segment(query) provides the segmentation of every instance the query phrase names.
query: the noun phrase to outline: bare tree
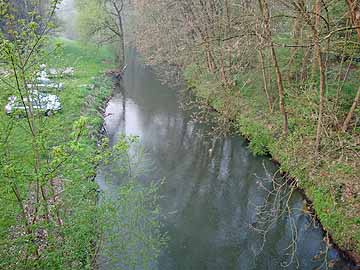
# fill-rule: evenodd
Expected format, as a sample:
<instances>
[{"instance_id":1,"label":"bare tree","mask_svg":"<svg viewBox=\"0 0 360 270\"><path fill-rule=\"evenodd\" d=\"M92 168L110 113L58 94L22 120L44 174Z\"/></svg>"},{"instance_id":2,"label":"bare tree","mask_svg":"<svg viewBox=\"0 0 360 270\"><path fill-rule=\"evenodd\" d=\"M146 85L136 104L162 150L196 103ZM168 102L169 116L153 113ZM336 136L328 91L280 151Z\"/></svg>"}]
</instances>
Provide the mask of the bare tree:
<instances>
[{"instance_id":1,"label":"bare tree","mask_svg":"<svg viewBox=\"0 0 360 270\"><path fill-rule=\"evenodd\" d=\"M270 14L267 0L259 0L259 7L264 20L264 27L266 30L266 38L269 43L272 58L274 67L275 69L279 100L279 106L281 113L283 117L283 132L286 137L288 133L288 116L287 112L285 108L284 93L284 87L282 77L282 73L281 73L276 53L274 44L272 40L272 35L270 21Z\"/></svg>"},{"instance_id":2,"label":"bare tree","mask_svg":"<svg viewBox=\"0 0 360 270\"><path fill-rule=\"evenodd\" d=\"M355 27L357 32L358 38L360 41L360 10L359 6L358 1L352 0L347 0L347 3L349 7L350 14L354 27ZM352 118L356 108L358 106L360 95L360 89L359 87L353 103L351 107L343 124L342 129L345 132L348 128L350 122Z\"/></svg>"}]
</instances>

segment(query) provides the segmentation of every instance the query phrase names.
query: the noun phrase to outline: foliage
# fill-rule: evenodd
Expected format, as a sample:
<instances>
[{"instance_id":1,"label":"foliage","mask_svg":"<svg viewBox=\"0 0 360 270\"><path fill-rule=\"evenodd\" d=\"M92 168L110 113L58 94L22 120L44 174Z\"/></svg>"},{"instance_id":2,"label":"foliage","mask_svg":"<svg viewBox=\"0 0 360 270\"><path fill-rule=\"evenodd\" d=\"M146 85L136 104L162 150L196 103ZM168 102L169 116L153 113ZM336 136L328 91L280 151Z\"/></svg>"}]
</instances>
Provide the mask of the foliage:
<instances>
[{"instance_id":1,"label":"foliage","mask_svg":"<svg viewBox=\"0 0 360 270\"><path fill-rule=\"evenodd\" d=\"M264 155L269 154L269 150L268 148L271 142L271 133L265 130L264 132L259 132L259 130L263 129L261 125L249 120L240 118L238 121L239 123L239 127L238 127L242 134L251 138L251 140L249 144L249 146L252 152L256 155Z\"/></svg>"},{"instance_id":2,"label":"foliage","mask_svg":"<svg viewBox=\"0 0 360 270\"><path fill-rule=\"evenodd\" d=\"M102 40L106 35L106 31L104 34L103 28L99 26L105 23L106 19L106 13L105 13L101 2L96 0L91 0L89 1L76 1L77 8L80 12L77 18L77 25L80 35L83 40L87 40L91 39L96 40ZM95 30L99 27L99 31Z\"/></svg>"},{"instance_id":3,"label":"foliage","mask_svg":"<svg viewBox=\"0 0 360 270\"><path fill-rule=\"evenodd\" d=\"M158 199L158 194L159 184L152 184L149 186L145 186L136 180L132 180L122 185L106 197L101 203L104 210L101 214L100 222L102 231L104 232L103 239L104 244L100 253L101 258L100 262L108 266L116 267L119 269L137 269L140 267L143 269L157 269L157 260L163 247L166 245L166 237L161 231L160 215Z\"/></svg>"},{"instance_id":4,"label":"foliage","mask_svg":"<svg viewBox=\"0 0 360 270\"><path fill-rule=\"evenodd\" d=\"M98 262L102 266L121 269L157 269L157 261L161 250L165 247L167 240L166 234L161 231L161 221L159 205L159 189L163 181L147 184L143 183L139 180L139 176L145 172L141 170L141 165L146 162L146 156L140 144L138 136L129 136L121 135L117 142L109 151L107 157L102 160L103 166L102 170L105 177L107 187L100 198L100 204L97 223L101 234L99 238L101 242ZM115 181L108 181L107 171Z\"/></svg>"},{"instance_id":5,"label":"foliage","mask_svg":"<svg viewBox=\"0 0 360 270\"><path fill-rule=\"evenodd\" d=\"M150 2L139 0L134 2L135 27L137 35L134 41L149 65L165 63L182 69L185 79L198 97L226 118L235 122L240 132L250 139L250 146L256 154L270 153L272 157L280 162L283 170L299 180L299 184L314 203L315 210L326 228L340 247L360 253L360 245L358 217L360 213L359 195L359 103L360 89L358 84L359 72L360 8L356 1L331 1L309 0L283 1L271 0L247 1L243 0L211 1L186 0L182 1L158 0ZM328 205L323 207L320 199ZM327 191L320 193L313 190Z\"/></svg>"},{"instance_id":6,"label":"foliage","mask_svg":"<svg viewBox=\"0 0 360 270\"><path fill-rule=\"evenodd\" d=\"M83 40L89 41L93 41L99 44L112 44L117 49L120 62L120 66L125 65L125 44L123 21L124 6L126 4L124 0L81 0L76 0L76 4L79 15L77 19L77 23L78 29Z\"/></svg>"},{"instance_id":7,"label":"foliage","mask_svg":"<svg viewBox=\"0 0 360 270\"><path fill-rule=\"evenodd\" d=\"M63 107L63 111L50 117L45 117L41 114L19 119L1 114L0 118L1 138L1 173L1 211L0 225L1 253L0 268L5 269L82 269L90 267L94 256L93 243L96 233L96 215L98 210L95 204L97 185L91 180L96 172L96 167L101 156L96 147L97 135L102 123L101 116L95 108L99 108L110 93L111 86L102 79L91 82L93 76L97 76L108 65L103 62L109 60L110 54L107 50L81 46L77 43L64 40L50 40L44 36L31 59L29 69L19 69L24 80L28 81L33 79L40 63L47 63L50 67L59 68L74 66L76 72L74 77L58 79L65 84L64 91L56 93L60 98ZM16 78L13 73L18 70L3 64L4 69L12 71L9 76L1 77L1 85L4 90L0 95L2 108L7 102L7 96L26 92L26 88L22 85L14 89L13 84ZM32 45L34 41L29 33L29 43L23 42L19 45L16 41L2 39L2 45L16 52L25 53L16 58L20 66L29 51L25 45ZM37 195L37 182L44 191L47 201ZM36 129L35 137L29 130L29 119ZM39 159L34 159L34 153L39 153ZM14 57L11 51L7 51L9 57ZM22 206L24 206L26 217L23 216ZM21 194L17 200L16 194ZM59 43L65 43L64 47ZM40 202L36 202L37 196Z\"/></svg>"}]
</instances>

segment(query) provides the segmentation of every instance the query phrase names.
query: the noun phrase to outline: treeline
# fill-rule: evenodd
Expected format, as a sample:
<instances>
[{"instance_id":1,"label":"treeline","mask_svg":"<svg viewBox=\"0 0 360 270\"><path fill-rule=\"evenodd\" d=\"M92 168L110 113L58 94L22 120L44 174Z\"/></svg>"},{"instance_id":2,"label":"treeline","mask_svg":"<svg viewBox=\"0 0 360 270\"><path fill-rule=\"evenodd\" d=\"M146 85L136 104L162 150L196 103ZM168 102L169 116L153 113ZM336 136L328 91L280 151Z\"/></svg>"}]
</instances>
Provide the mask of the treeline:
<instances>
[{"instance_id":1,"label":"treeline","mask_svg":"<svg viewBox=\"0 0 360 270\"><path fill-rule=\"evenodd\" d=\"M360 7L358 1L352 0L335 1L307 0L260 0L256 1L242 0L157 0L151 1L137 0L132 2L131 16L136 36L134 40L138 49L149 64L171 67L184 71L185 78L204 101L228 117L239 121L243 133L258 140L258 153L269 152L282 163L284 169L300 180L299 184L313 201L321 220L340 245L350 250L360 251L359 219L360 205L357 198L360 191L359 182L359 104L360 92L359 82L360 38Z\"/></svg>"},{"instance_id":2,"label":"treeline","mask_svg":"<svg viewBox=\"0 0 360 270\"><path fill-rule=\"evenodd\" d=\"M140 36L138 44L144 54L152 56L154 61L172 63L182 66L195 63L200 64L205 63L208 72L216 75L227 85L234 83L234 76L243 70L259 66L263 77L264 83L263 87L269 103L269 111L273 110L273 103L275 98L279 98L279 106L284 116L284 133L288 132L286 112L284 105L284 87L300 87L311 82L321 82L320 86L312 86L319 89L320 98L324 96L327 80L331 79L326 73L330 65L338 65L343 69L338 72L346 72L349 67L351 72L354 64L360 60L359 52L360 28L360 10L356 1L310 1L303 0L295 1L200 1L191 0L181 1L157 1L150 3L140 0L135 3L140 22L138 26ZM276 97L272 97L268 91L269 85L268 81L272 71L276 75L278 92ZM352 107L347 117L339 121L344 132L348 130L355 108ZM318 121L322 121L323 98L320 99ZM352 94L356 96L354 101L357 105L360 89L355 89ZM319 132L316 146L318 150L321 137ZM275 50L279 48L287 48L288 52ZM338 79L343 81L342 74L338 74ZM149 33L154 38L148 39ZM269 71L269 64L273 70Z\"/></svg>"},{"instance_id":3,"label":"treeline","mask_svg":"<svg viewBox=\"0 0 360 270\"><path fill-rule=\"evenodd\" d=\"M1 10L4 11L4 14L1 14L0 21L0 29L3 34L9 34L9 30L21 30L14 21L21 20L27 23L33 22L42 23L41 16L46 16L47 12L52 9L50 7L51 5L48 0L31 1L27 0L14 0L10 1L8 0L0 2L1 6Z\"/></svg>"}]
</instances>

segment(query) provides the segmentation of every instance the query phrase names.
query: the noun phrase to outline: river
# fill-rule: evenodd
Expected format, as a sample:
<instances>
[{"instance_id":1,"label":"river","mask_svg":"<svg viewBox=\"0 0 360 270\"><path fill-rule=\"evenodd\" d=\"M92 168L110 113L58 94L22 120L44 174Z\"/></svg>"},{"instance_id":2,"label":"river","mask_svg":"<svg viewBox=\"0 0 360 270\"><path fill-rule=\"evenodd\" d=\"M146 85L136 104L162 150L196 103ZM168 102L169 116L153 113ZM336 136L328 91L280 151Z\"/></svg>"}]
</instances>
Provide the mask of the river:
<instances>
[{"instance_id":1,"label":"river","mask_svg":"<svg viewBox=\"0 0 360 270\"><path fill-rule=\"evenodd\" d=\"M329 269L350 269L335 248L326 248L324 241L324 233L316 222L307 215L304 199L301 194L296 192L290 200L291 214L283 217L270 228L263 246L263 235L257 231L260 221L255 208L264 204L267 193L263 187L271 188L270 179L278 168L268 157L256 157L250 152L246 141L239 136L231 136L224 138L215 138L208 136L207 127L192 122L187 112L180 110L180 99L177 91L161 84L152 71L132 55L123 79L124 91L116 91L107 108L106 129L112 146L122 134L139 136L141 144L145 150L150 164L146 172L141 175L142 182L165 178L160 190L161 196L160 207L163 218L163 230L167 232L169 240L166 248L162 251L155 268L162 270L219 270L284 269L283 265L290 264L287 269ZM97 180L103 190L110 187L104 180L104 173L100 173ZM291 244L292 239L296 239L296 246ZM117 269L108 266L103 269ZM327 255L327 267L324 259Z\"/></svg>"}]
</instances>

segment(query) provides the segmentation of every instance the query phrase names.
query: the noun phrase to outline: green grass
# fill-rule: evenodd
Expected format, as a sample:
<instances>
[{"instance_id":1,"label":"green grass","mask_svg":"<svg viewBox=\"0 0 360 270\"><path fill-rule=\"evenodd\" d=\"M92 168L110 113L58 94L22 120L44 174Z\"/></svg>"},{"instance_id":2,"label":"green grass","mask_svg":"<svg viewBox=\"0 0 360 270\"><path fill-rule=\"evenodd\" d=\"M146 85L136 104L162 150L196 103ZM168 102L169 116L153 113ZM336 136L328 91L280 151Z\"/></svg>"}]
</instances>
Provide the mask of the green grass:
<instances>
[{"instance_id":1,"label":"green grass","mask_svg":"<svg viewBox=\"0 0 360 270\"><path fill-rule=\"evenodd\" d=\"M110 48L101 48L63 39L52 40L49 52L54 49L56 43L62 42L62 48L57 50L56 54L50 56L46 62L47 66L56 68L71 66L75 68L75 73L74 77L54 79L65 84L64 90L54 93L59 96L63 107L63 111L50 117L43 117L37 122L46 149L42 153L42 159L44 163L53 148L60 145L66 145L71 141L74 125L80 117L86 117L86 131L69 163L63 168L58 176L64 181L63 206L60 211L65 225L62 229L63 241L59 243L58 239L48 239L49 247L42 255L41 259L32 265L30 259L26 267L33 269L84 269L90 266L92 242L96 237L96 193L97 185L92 180L96 173L96 166L98 162L97 134L102 124L102 115L96 110L103 105L107 97L111 95L112 86L110 81L103 76L105 70L115 66L113 58L113 53ZM1 138L2 140L10 123L13 127L7 149L10 153L8 163L13 164L12 170L18 171L14 180L20 186L22 198L27 199L30 190L34 161L31 150L31 140L25 118L16 119L0 113L0 122ZM14 269L15 265L21 268L22 258L18 256L26 244L16 239L9 229L20 221L19 216L20 210L10 187L10 180L5 177L7 168L3 167L0 174L0 214L0 269ZM0 85L3 90L0 94L0 107L5 106L9 92L5 85ZM94 89L86 86L90 84L94 84Z\"/></svg>"}]
</instances>

